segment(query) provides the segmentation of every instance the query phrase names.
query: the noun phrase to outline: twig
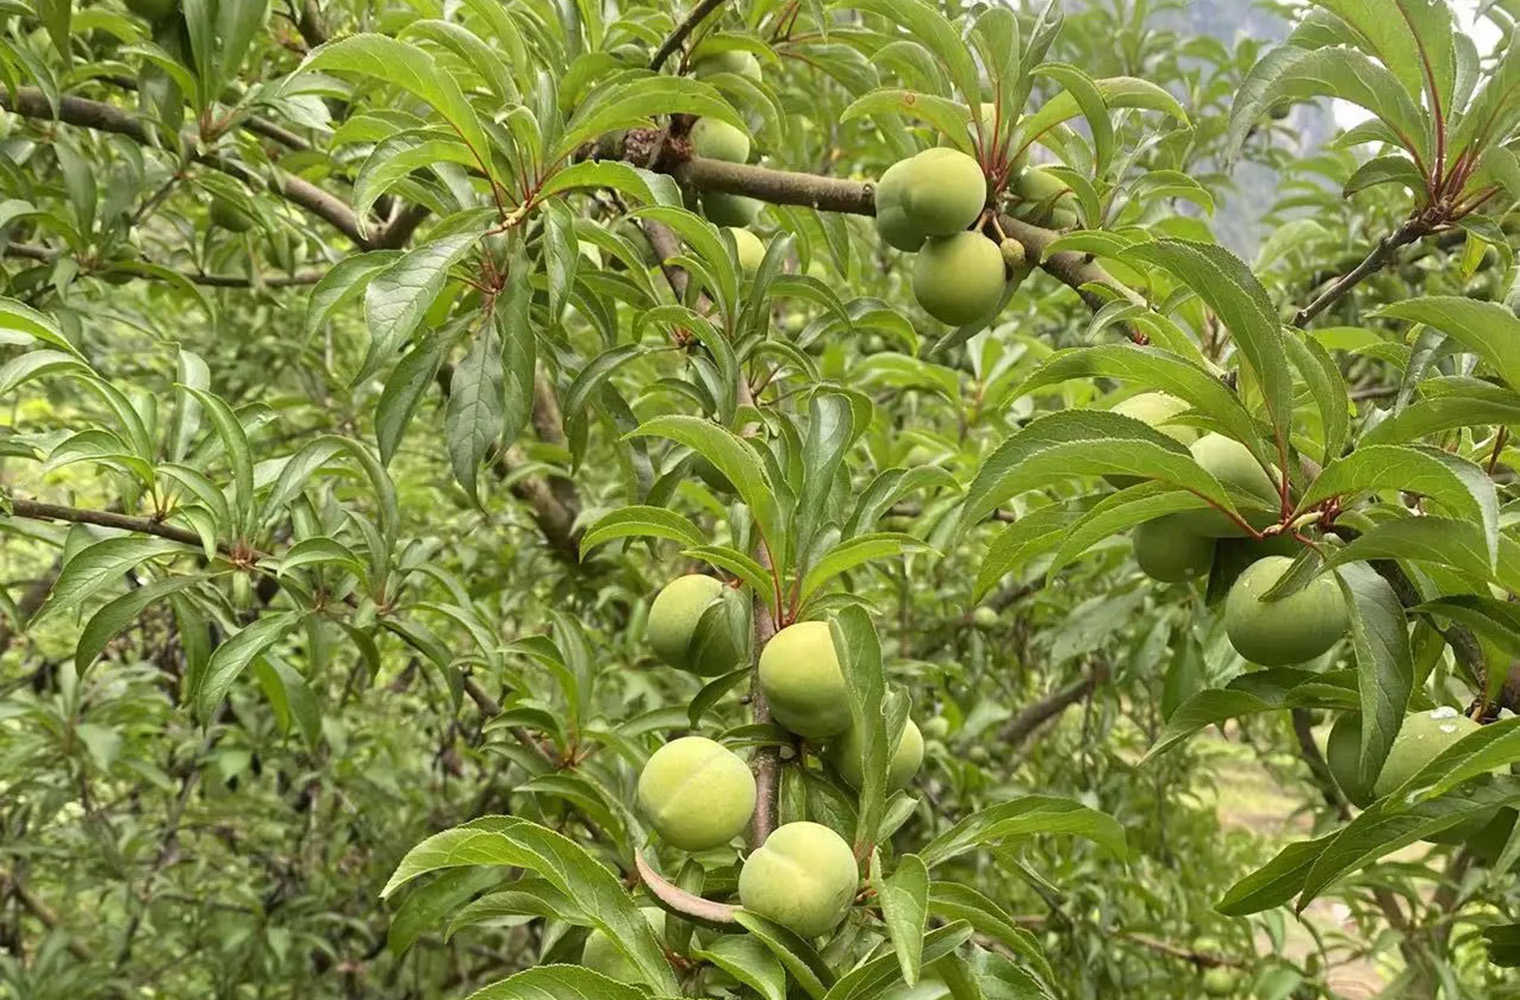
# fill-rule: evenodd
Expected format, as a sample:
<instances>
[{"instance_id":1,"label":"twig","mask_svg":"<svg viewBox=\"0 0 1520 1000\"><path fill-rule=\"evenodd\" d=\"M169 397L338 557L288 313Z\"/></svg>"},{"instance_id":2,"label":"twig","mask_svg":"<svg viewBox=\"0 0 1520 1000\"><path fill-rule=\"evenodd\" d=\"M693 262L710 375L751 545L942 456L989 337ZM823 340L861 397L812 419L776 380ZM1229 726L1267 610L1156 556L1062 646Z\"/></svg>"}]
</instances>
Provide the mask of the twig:
<instances>
[{"instance_id":1,"label":"twig","mask_svg":"<svg viewBox=\"0 0 1520 1000\"><path fill-rule=\"evenodd\" d=\"M1098 685L1106 680L1109 674L1109 668L1106 662L1100 661L1095 663L1083 677L1027 705L999 729L998 738L1000 743L1015 746L1021 744L1042 725L1089 695Z\"/></svg>"},{"instance_id":2,"label":"twig","mask_svg":"<svg viewBox=\"0 0 1520 1000\"><path fill-rule=\"evenodd\" d=\"M1395 232L1382 238L1369 254L1355 268L1338 279L1328 288L1296 314L1293 321L1294 326L1303 327L1340 299L1365 278L1379 270L1389 262L1397 250L1420 239L1431 231L1431 224L1419 214L1405 221Z\"/></svg>"},{"instance_id":3,"label":"twig","mask_svg":"<svg viewBox=\"0 0 1520 1000\"><path fill-rule=\"evenodd\" d=\"M707 16L722 4L725 0L701 0L682 21L678 23L651 58L649 68L658 73L666 60L680 48L687 37Z\"/></svg>"}]
</instances>

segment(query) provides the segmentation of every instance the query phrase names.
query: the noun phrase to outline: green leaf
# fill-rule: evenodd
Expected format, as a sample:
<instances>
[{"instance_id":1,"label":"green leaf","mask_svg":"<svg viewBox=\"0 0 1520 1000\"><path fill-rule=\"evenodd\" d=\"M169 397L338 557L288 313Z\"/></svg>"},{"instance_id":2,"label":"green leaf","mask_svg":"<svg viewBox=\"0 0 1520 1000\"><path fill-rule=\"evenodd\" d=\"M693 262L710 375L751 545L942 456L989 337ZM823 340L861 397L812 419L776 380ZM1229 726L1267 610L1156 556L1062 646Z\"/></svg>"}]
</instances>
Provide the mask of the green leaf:
<instances>
[{"instance_id":1,"label":"green leaf","mask_svg":"<svg viewBox=\"0 0 1520 1000\"><path fill-rule=\"evenodd\" d=\"M1381 558L1433 563L1452 567L1477 580L1490 580L1495 576L1481 530L1471 523L1435 516L1394 517L1374 524L1345 547L1336 551L1326 564L1331 567Z\"/></svg>"},{"instance_id":2,"label":"green leaf","mask_svg":"<svg viewBox=\"0 0 1520 1000\"><path fill-rule=\"evenodd\" d=\"M1333 12L1353 29L1358 46L1375 58L1397 78L1404 92L1416 103L1425 92L1449 114L1453 111L1452 94L1455 73L1451 12L1446 3L1433 0L1313 0L1317 5Z\"/></svg>"},{"instance_id":3,"label":"green leaf","mask_svg":"<svg viewBox=\"0 0 1520 1000\"><path fill-rule=\"evenodd\" d=\"M487 323L477 335L468 353L454 368L450 380L445 425L445 435L454 476L466 493L478 503L477 481L479 466L501 436L503 424L502 402L504 381L500 346L497 341L495 326Z\"/></svg>"},{"instance_id":4,"label":"green leaf","mask_svg":"<svg viewBox=\"0 0 1520 1000\"><path fill-rule=\"evenodd\" d=\"M233 507L236 521L235 530L240 539L246 539L252 530L255 493L252 457L246 432L241 421L224 400L209 392L186 387L187 391L195 397L204 411L208 415L227 456L232 471Z\"/></svg>"},{"instance_id":5,"label":"green leaf","mask_svg":"<svg viewBox=\"0 0 1520 1000\"><path fill-rule=\"evenodd\" d=\"M202 720L209 720L234 682L257 656L262 654L301 623L303 614L295 612L281 612L262 617L225 641L213 651L204 671L193 679L189 693L197 714Z\"/></svg>"},{"instance_id":6,"label":"green leaf","mask_svg":"<svg viewBox=\"0 0 1520 1000\"><path fill-rule=\"evenodd\" d=\"M1320 856L1337 836L1338 831L1313 840L1293 843L1284 848L1266 865L1238 881L1215 906L1216 911L1227 917L1244 916L1281 906L1301 891L1308 873Z\"/></svg>"},{"instance_id":7,"label":"green leaf","mask_svg":"<svg viewBox=\"0 0 1520 1000\"><path fill-rule=\"evenodd\" d=\"M877 996L899 981L900 967L892 953L872 958L850 970L829 990L826 1000L864 1000ZM922 940L922 964L928 966L951 953L971 937L972 929L968 923L955 922L928 932Z\"/></svg>"},{"instance_id":8,"label":"green leaf","mask_svg":"<svg viewBox=\"0 0 1520 1000\"><path fill-rule=\"evenodd\" d=\"M1102 176L1112 155L1114 135L1106 104L1094 81L1077 67L1068 64L1051 62L1034 67L1031 74L1047 76L1061 85L1079 107L1088 125L1093 140L1095 173Z\"/></svg>"},{"instance_id":9,"label":"green leaf","mask_svg":"<svg viewBox=\"0 0 1520 1000\"><path fill-rule=\"evenodd\" d=\"M1409 157L1402 154L1388 154L1372 158L1360 164L1343 185L1342 194L1347 197L1376 186L1393 183L1402 185L1415 195L1423 195L1426 179Z\"/></svg>"},{"instance_id":10,"label":"green leaf","mask_svg":"<svg viewBox=\"0 0 1520 1000\"><path fill-rule=\"evenodd\" d=\"M704 546L706 540L701 531L686 517L667 508L642 505L634 505L609 512L588 528L581 542L581 553L586 553L596 546L615 539L627 537L653 537L673 540L693 548Z\"/></svg>"},{"instance_id":11,"label":"green leaf","mask_svg":"<svg viewBox=\"0 0 1520 1000\"><path fill-rule=\"evenodd\" d=\"M1054 480L1080 475L1118 475L1160 480L1191 492L1232 513L1237 509L1222 485L1194 461L1186 446L1132 417L1104 411L1064 410L1034 419L1002 444L986 459L967 491L962 525L975 523L1009 499L1030 489L1046 487Z\"/></svg>"},{"instance_id":12,"label":"green leaf","mask_svg":"<svg viewBox=\"0 0 1520 1000\"><path fill-rule=\"evenodd\" d=\"M866 563L899 555L905 552L925 549L929 546L913 535L897 532L874 532L841 541L830 549L806 572L800 591L801 600L806 601L831 579Z\"/></svg>"},{"instance_id":13,"label":"green leaf","mask_svg":"<svg viewBox=\"0 0 1520 1000\"><path fill-rule=\"evenodd\" d=\"M76 608L104 586L118 582L126 574L149 559L192 551L177 543L165 539L141 537L120 537L101 540L75 553L63 566L45 602L31 619L28 628L34 628L45 621Z\"/></svg>"},{"instance_id":14,"label":"green leaf","mask_svg":"<svg viewBox=\"0 0 1520 1000\"><path fill-rule=\"evenodd\" d=\"M526 969L471 993L465 1000L648 1000L648 994L634 986L623 983L581 966L548 964Z\"/></svg>"},{"instance_id":15,"label":"green leaf","mask_svg":"<svg viewBox=\"0 0 1520 1000\"><path fill-rule=\"evenodd\" d=\"M441 921L479 894L502 881L506 873L506 869L485 867L481 868L463 868L444 872L431 882L408 893L391 919L387 937L387 946L391 954L398 957L406 953L420 936L434 931Z\"/></svg>"},{"instance_id":16,"label":"green leaf","mask_svg":"<svg viewBox=\"0 0 1520 1000\"><path fill-rule=\"evenodd\" d=\"M756 991L763 1000L786 1000L786 969L761 940L749 935L720 935L707 947L692 947L690 954L692 958L707 961Z\"/></svg>"},{"instance_id":17,"label":"green leaf","mask_svg":"<svg viewBox=\"0 0 1520 1000\"><path fill-rule=\"evenodd\" d=\"M507 865L533 870L582 909L592 925L606 934L660 996L679 996L679 986L649 926L616 877L581 847L564 836L539 825L513 817L492 817L434 835L408 851L380 894L384 899L409 881L428 872L475 865Z\"/></svg>"},{"instance_id":18,"label":"green leaf","mask_svg":"<svg viewBox=\"0 0 1520 1000\"><path fill-rule=\"evenodd\" d=\"M1461 427L1520 424L1520 394L1501 386L1475 378L1455 376L1426 379L1417 384L1421 397L1365 431L1359 442L1364 445L1404 443L1445 430Z\"/></svg>"},{"instance_id":19,"label":"green leaf","mask_svg":"<svg viewBox=\"0 0 1520 1000\"><path fill-rule=\"evenodd\" d=\"M1247 366L1260 387L1271 423L1281 443L1286 441L1290 431L1293 393L1282 328L1268 294L1243 261L1217 245L1174 239L1163 239L1132 245L1120 255L1125 262L1151 264L1167 271L1196 293L1215 312L1231 334Z\"/></svg>"},{"instance_id":20,"label":"green leaf","mask_svg":"<svg viewBox=\"0 0 1520 1000\"><path fill-rule=\"evenodd\" d=\"M423 395L436 376L443 357L442 345L438 339L430 337L422 340L400 360L388 379L376 405L375 421L376 439L382 463L388 466L396 451Z\"/></svg>"},{"instance_id":21,"label":"green leaf","mask_svg":"<svg viewBox=\"0 0 1520 1000\"><path fill-rule=\"evenodd\" d=\"M1404 610L1390 584L1365 564L1349 564L1335 571L1349 611L1351 635L1356 656L1363 724L1359 769L1360 781L1368 788L1374 783L1403 721L1414 684L1414 666Z\"/></svg>"},{"instance_id":22,"label":"green leaf","mask_svg":"<svg viewBox=\"0 0 1520 1000\"><path fill-rule=\"evenodd\" d=\"M983 559L973 592L973 599L979 602L1006 575L1031 560L1058 548L1066 538L1068 529L1079 520L1090 506L1088 501L1049 505L1034 509L1016 520L993 539Z\"/></svg>"},{"instance_id":23,"label":"green leaf","mask_svg":"<svg viewBox=\"0 0 1520 1000\"><path fill-rule=\"evenodd\" d=\"M788 929L753 913L741 909L736 915L736 921L770 950L781 963L798 986L815 1000L823 1000L835 980L832 969L808 942Z\"/></svg>"},{"instance_id":24,"label":"green leaf","mask_svg":"<svg viewBox=\"0 0 1520 1000\"><path fill-rule=\"evenodd\" d=\"M87 373L91 370L73 355L57 351L37 350L16 356L0 367L0 399L7 397L19 387L34 378L64 372Z\"/></svg>"},{"instance_id":25,"label":"green leaf","mask_svg":"<svg viewBox=\"0 0 1520 1000\"><path fill-rule=\"evenodd\" d=\"M616 161L580 161L553 173L540 189L538 197L542 199L574 190L607 188L614 190L640 204L680 206L679 186L668 175L656 173Z\"/></svg>"},{"instance_id":26,"label":"green leaf","mask_svg":"<svg viewBox=\"0 0 1520 1000\"><path fill-rule=\"evenodd\" d=\"M445 72L429 54L417 46L375 33L360 33L323 44L311 53L298 70L308 72L322 71L355 73L375 78L397 87L432 106L471 150L482 169L489 167L488 152L490 145L475 112L450 73Z\"/></svg>"},{"instance_id":27,"label":"green leaf","mask_svg":"<svg viewBox=\"0 0 1520 1000\"><path fill-rule=\"evenodd\" d=\"M881 906L884 920L905 981L910 987L917 983L921 972L928 907L929 875L923 861L914 854L902 855L892 876L881 878L879 852L873 852L871 882Z\"/></svg>"},{"instance_id":28,"label":"green leaf","mask_svg":"<svg viewBox=\"0 0 1520 1000\"><path fill-rule=\"evenodd\" d=\"M1044 978L1051 980L1054 976L1046 960L1039 940L1030 932L1019 926L1013 917L998 904L978 890L962 883L938 881L929 884L928 906L930 913L943 919L966 921L980 934L1004 946L1037 969Z\"/></svg>"},{"instance_id":29,"label":"green leaf","mask_svg":"<svg viewBox=\"0 0 1520 1000\"><path fill-rule=\"evenodd\" d=\"M1520 389L1520 320L1508 309L1496 303L1455 296L1429 296L1392 303L1377 310L1372 315L1424 324L1444 333L1481 358L1512 388Z\"/></svg>"},{"instance_id":30,"label":"green leaf","mask_svg":"<svg viewBox=\"0 0 1520 1000\"><path fill-rule=\"evenodd\" d=\"M842 0L834 6L869 12L880 16L902 28L908 37L929 50L947 70L951 79L968 105L979 103L981 95L979 75L971 54L954 25L935 8L919 0Z\"/></svg>"},{"instance_id":31,"label":"green leaf","mask_svg":"<svg viewBox=\"0 0 1520 1000\"><path fill-rule=\"evenodd\" d=\"M364 361L353 382L357 384L370 378L391 359L422 322L428 310L444 286L450 268L464 258L479 238L479 234L471 232L446 236L415 248L370 278L364 290L364 313L370 340Z\"/></svg>"},{"instance_id":32,"label":"green leaf","mask_svg":"<svg viewBox=\"0 0 1520 1000\"><path fill-rule=\"evenodd\" d=\"M1182 105L1165 89L1150 81L1134 77L1121 76L1093 80L1097 90L1108 109L1131 108L1154 110L1173 117L1184 127L1190 127L1189 119ZM1043 135L1053 127L1080 114L1081 110L1074 95L1065 90L1056 94L1036 111L1020 123L1020 132L1029 142Z\"/></svg>"},{"instance_id":33,"label":"green leaf","mask_svg":"<svg viewBox=\"0 0 1520 1000\"><path fill-rule=\"evenodd\" d=\"M1042 795L1025 795L988 807L967 817L936 838L919 853L925 865L931 869L958 855L982 845L1012 837L1040 834L1069 834L1089 839L1122 858L1127 855L1124 827L1111 817L1069 799Z\"/></svg>"},{"instance_id":34,"label":"green leaf","mask_svg":"<svg viewBox=\"0 0 1520 1000\"><path fill-rule=\"evenodd\" d=\"M904 89L884 88L868 93L858 98L840 113L841 123L864 117L883 115L908 117L927 122L946 136L961 136L965 131L971 116L966 105L938 96Z\"/></svg>"},{"instance_id":35,"label":"green leaf","mask_svg":"<svg viewBox=\"0 0 1520 1000\"><path fill-rule=\"evenodd\" d=\"M583 102L570 121L551 158L555 162L570 156L581 145L606 133L649 124L657 115L678 113L721 120L737 128L747 130L745 121L712 86L695 78L666 75L656 76L641 72L614 80Z\"/></svg>"},{"instance_id":36,"label":"green leaf","mask_svg":"<svg viewBox=\"0 0 1520 1000\"><path fill-rule=\"evenodd\" d=\"M851 723L862 751L863 760L855 839L857 849L874 842L885 808L887 775L893 734L888 731L887 696L880 643L869 614L860 606L850 606L842 609L830 622L831 635L850 701Z\"/></svg>"},{"instance_id":37,"label":"green leaf","mask_svg":"<svg viewBox=\"0 0 1520 1000\"><path fill-rule=\"evenodd\" d=\"M75 653L75 669L82 678L112 639L137 620L145 609L157 601L204 579L200 576L182 576L165 578L131 590L100 608L90 619L79 636Z\"/></svg>"},{"instance_id":38,"label":"green leaf","mask_svg":"<svg viewBox=\"0 0 1520 1000\"><path fill-rule=\"evenodd\" d=\"M372 279L398 261L403 254L399 250L377 250L346 256L327 271L313 288L305 314L304 331L308 337L341 309L361 296Z\"/></svg>"},{"instance_id":39,"label":"green leaf","mask_svg":"<svg viewBox=\"0 0 1520 1000\"><path fill-rule=\"evenodd\" d=\"M1380 491L1404 491L1424 496L1442 506L1450 513L1481 526L1489 551L1490 564L1498 557L1498 500L1492 480L1477 465L1437 449L1386 445L1360 447L1349 455L1330 462L1308 488L1298 506L1298 514L1310 510L1331 497L1348 497Z\"/></svg>"}]
</instances>

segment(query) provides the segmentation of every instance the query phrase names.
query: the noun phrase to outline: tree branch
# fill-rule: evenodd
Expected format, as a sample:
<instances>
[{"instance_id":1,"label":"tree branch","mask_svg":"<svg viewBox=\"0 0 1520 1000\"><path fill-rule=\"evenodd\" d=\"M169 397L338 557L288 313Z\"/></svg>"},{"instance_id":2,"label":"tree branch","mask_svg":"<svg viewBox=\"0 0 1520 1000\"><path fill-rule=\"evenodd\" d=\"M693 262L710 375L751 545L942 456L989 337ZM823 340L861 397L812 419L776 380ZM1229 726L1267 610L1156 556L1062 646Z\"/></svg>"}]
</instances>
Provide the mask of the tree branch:
<instances>
[{"instance_id":1,"label":"tree branch","mask_svg":"<svg viewBox=\"0 0 1520 1000\"><path fill-rule=\"evenodd\" d=\"M1000 729L998 736L1000 742L1014 746L1021 744L1044 723L1065 711L1069 707L1087 697L1099 684L1106 680L1109 674L1108 663L1100 661L1092 665L1086 675L1067 685L1026 706Z\"/></svg>"},{"instance_id":2,"label":"tree branch","mask_svg":"<svg viewBox=\"0 0 1520 1000\"><path fill-rule=\"evenodd\" d=\"M58 121L75 126L122 135L148 146L158 145L155 137L146 125L129 113L112 105L67 95L61 97L56 115L44 94L37 88L20 88L14 92L0 91L0 107L25 117L47 121ZM326 221L360 247L370 250L375 244L361 233L357 216L343 200L305 179L277 171L267 184L268 189ZM235 178L254 189L267 185L248 168L219 154L195 151L194 140L185 142L189 159Z\"/></svg>"},{"instance_id":3,"label":"tree branch","mask_svg":"<svg viewBox=\"0 0 1520 1000\"><path fill-rule=\"evenodd\" d=\"M1294 326L1303 327L1348 293L1360 282L1386 265L1400 248L1418 240L1431 231L1430 223L1417 214L1407 220L1394 232L1382 238L1368 255L1355 268L1338 279L1317 297L1297 313L1293 321Z\"/></svg>"},{"instance_id":4,"label":"tree branch","mask_svg":"<svg viewBox=\"0 0 1520 1000\"><path fill-rule=\"evenodd\" d=\"M115 512L76 508L22 499L14 499L9 502L13 516L37 520L46 520L88 524L152 535L199 548L202 544L201 536L196 532L173 526L151 518L133 516ZM219 543L219 549L225 553L230 550ZM255 557L264 555L258 552Z\"/></svg>"},{"instance_id":5,"label":"tree branch","mask_svg":"<svg viewBox=\"0 0 1520 1000\"><path fill-rule=\"evenodd\" d=\"M666 60L673 54L680 49L687 36L712 12L722 4L725 0L701 0L687 16L678 24L654 54L648 67L658 73Z\"/></svg>"}]
</instances>

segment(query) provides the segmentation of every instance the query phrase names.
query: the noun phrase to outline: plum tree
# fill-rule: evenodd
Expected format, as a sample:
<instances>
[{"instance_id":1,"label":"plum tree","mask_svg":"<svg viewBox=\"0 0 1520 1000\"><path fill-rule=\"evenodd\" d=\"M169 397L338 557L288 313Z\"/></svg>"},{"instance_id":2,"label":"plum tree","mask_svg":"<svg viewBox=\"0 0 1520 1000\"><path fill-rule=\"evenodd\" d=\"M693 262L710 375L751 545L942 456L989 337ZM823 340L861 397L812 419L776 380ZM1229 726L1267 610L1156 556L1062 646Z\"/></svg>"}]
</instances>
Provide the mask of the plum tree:
<instances>
[{"instance_id":1,"label":"plum tree","mask_svg":"<svg viewBox=\"0 0 1520 1000\"><path fill-rule=\"evenodd\" d=\"M643 978L637 967L612 938L599 928L593 928L588 934L583 946L581 964L614 980L632 984L642 982ZM663 936L666 912L657 907L641 907L640 912L658 938Z\"/></svg>"},{"instance_id":2,"label":"plum tree","mask_svg":"<svg viewBox=\"0 0 1520 1000\"><path fill-rule=\"evenodd\" d=\"M1214 556L1215 542L1213 538L1195 533L1184 516L1173 514L1138 524L1131 535L1135 561L1144 573L1157 581L1175 583L1201 576L1209 571Z\"/></svg>"},{"instance_id":3,"label":"plum tree","mask_svg":"<svg viewBox=\"0 0 1520 1000\"><path fill-rule=\"evenodd\" d=\"M641 810L666 842L685 851L700 851L722 846L744 830L753 815L756 802L756 785L750 768L739 756L711 739L688 735L665 744L652 754L639 776L637 792Z\"/></svg>"},{"instance_id":4,"label":"plum tree","mask_svg":"<svg viewBox=\"0 0 1520 1000\"><path fill-rule=\"evenodd\" d=\"M837 657L830 627L826 622L810 621L793 624L779 631L762 650L758 665L758 680L772 715L785 729L811 739L824 739L843 733L851 724L850 706L844 678Z\"/></svg>"},{"instance_id":5,"label":"plum tree","mask_svg":"<svg viewBox=\"0 0 1520 1000\"><path fill-rule=\"evenodd\" d=\"M715 578L700 574L688 574L671 581L663 588L651 604L648 618L647 638L656 656L668 665L703 676L715 676L731 670L737 662L738 653L731 643L715 642L694 656L692 642L703 613L720 597L724 585Z\"/></svg>"},{"instance_id":6,"label":"plum tree","mask_svg":"<svg viewBox=\"0 0 1520 1000\"><path fill-rule=\"evenodd\" d=\"M1274 468L1270 476L1246 446L1224 435L1210 432L1203 435L1189 445L1189 449L1195 461L1223 485L1234 488L1257 503L1265 510L1275 513L1280 501L1274 477L1280 473ZM1219 537L1243 534L1241 528L1221 511L1211 509L1187 513L1185 517L1195 532ZM1242 510L1246 520L1256 526L1263 526L1274 519L1272 514Z\"/></svg>"},{"instance_id":7,"label":"plum tree","mask_svg":"<svg viewBox=\"0 0 1520 1000\"><path fill-rule=\"evenodd\" d=\"M1325 752L1326 762L1337 784L1348 801L1361 808L1366 808L1376 797L1371 784L1363 781L1360 775L1361 732L1362 718L1360 713L1348 712L1339 716L1333 725L1326 742Z\"/></svg>"},{"instance_id":8,"label":"plum tree","mask_svg":"<svg viewBox=\"0 0 1520 1000\"><path fill-rule=\"evenodd\" d=\"M748 160L751 149L751 138L740 129L720 119L705 117L700 119L692 126L689 136L692 149L698 156L730 162L742 163Z\"/></svg>"},{"instance_id":9,"label":"plum tree","mask_svg":"<svg viewBox=\"0 0 1520 1000\"><path fill-rule=\"evenodd\" d=\"M891 750L888 767L887 786L889 790L907 788L921 765L924 757L924 740L919 728L912 719L908 719L898 742ZM857 730L852 726L831 743L826 755L838 773L850 786L858 789L863 781L864 748L860 742Z\"/></svg>"},{"instance_id":10,"label":"plum tree","mask_svg":"<svg viewBox=\"0 0 1520 1000\"><path fill-rule=\"evenodd\" d=\"M848 914L860 879L857 863L849 844L829 827L814 822L798 821L779 826L744 862L739 879L739 895L743 908L778 923L805 938L814 938L832 931Z\"/></svg>"},{"instance_id":11,"label":"plum tree","mask_svg":"<svg viewBox=\"0 0 1520 1000\"><path fill-rule=\"evenodd\" d=\"M1271 602L1262 599L1283 577L1295 561L1285 556L1269 556L1248 567L1233 584L1226 601L1224 617L1226 633L1234 649L1249 661L1267 666L1279 666L1306 662L1327 652L1348 630L1348 616L1345 600L1333 575L1322 573L1298 590Z\"/></svg>"},{"instance_id":12,"label":"plum tree","mask_svg":"<svg viewBox=\"0 0 1520 1000\"><path fill-rule=\"evenodd\" d=\"M732 235L735 241L739 265L744 274L753 275L758 269L766 254L766 244L754 233L747 229L735 227L724 227Z\"/></svg>"},{"instance_id":13,"label":"plum tree","mask_svg":"<svg viewBox=\"0 0 1520 1000\"><path fill-rule=\"evenodd\" d=\"M927 239L915 258L912 280L913 294L920 306L933 317L949 325L960 326L988 317L998 305L1005 287L1005 267L996 243L975 232L961 232L954 235Z\"/></svg>"}]
</instances>

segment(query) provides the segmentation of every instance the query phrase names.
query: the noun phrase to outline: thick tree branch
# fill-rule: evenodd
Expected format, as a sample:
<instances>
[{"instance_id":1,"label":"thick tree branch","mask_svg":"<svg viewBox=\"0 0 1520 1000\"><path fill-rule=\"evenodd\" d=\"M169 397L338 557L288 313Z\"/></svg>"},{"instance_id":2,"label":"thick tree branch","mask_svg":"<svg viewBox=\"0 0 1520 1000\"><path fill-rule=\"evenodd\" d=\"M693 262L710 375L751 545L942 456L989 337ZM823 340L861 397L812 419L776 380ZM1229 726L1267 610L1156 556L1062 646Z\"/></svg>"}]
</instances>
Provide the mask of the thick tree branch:
<instances>
[{"instance_id":1,"label":"thick tree branch","mask_svg":"<svg viewBox=\"0 0 1520 1000\"><path fill-rule=\"evenodd\" d=\"M186 144L190 160L231 176L254 188L265 187L326 221L356 244L367 249L375 245L361 233L357 217L343 200L305 179L277 171L267 184L248 168L219 154L195 151L193 140ZM75 126L122 135L144 145L158 145L156 138L145 124L124 110L111 105L67 95L61 97L57 115L42 92L35 88L21 88L14 92L0 91L0 107L25 117L47 121L58 121Z\"/></svg>"},{"instance_id":2,"label":"thick tree branch","mask_svg":"<svg viewBox=\"0 0 1520 1000\"><path fill-rule=\"evenodd\" d=\"M11 515L30 519L82 523L152 535L199 548L202 543L201 536L196 532L170 525L151 518L134 516L115 512L76 508L54 504L22 499L10 500ZM219 546L225 552L229 550L224 546Z\"/></svg>"},{"instance_id":3,"label":"thick tree branch","mask_svg":"<svg viewBox=\"0 0 1520 1000\"><path fill-rule=\"evenodd\" d=\"M648 67L657 73L669 57L681 48L684 41L706 17L720 6L725 0L701 0L683 20L679 22L652 57Z\"/></svg>"}]
</instances>

